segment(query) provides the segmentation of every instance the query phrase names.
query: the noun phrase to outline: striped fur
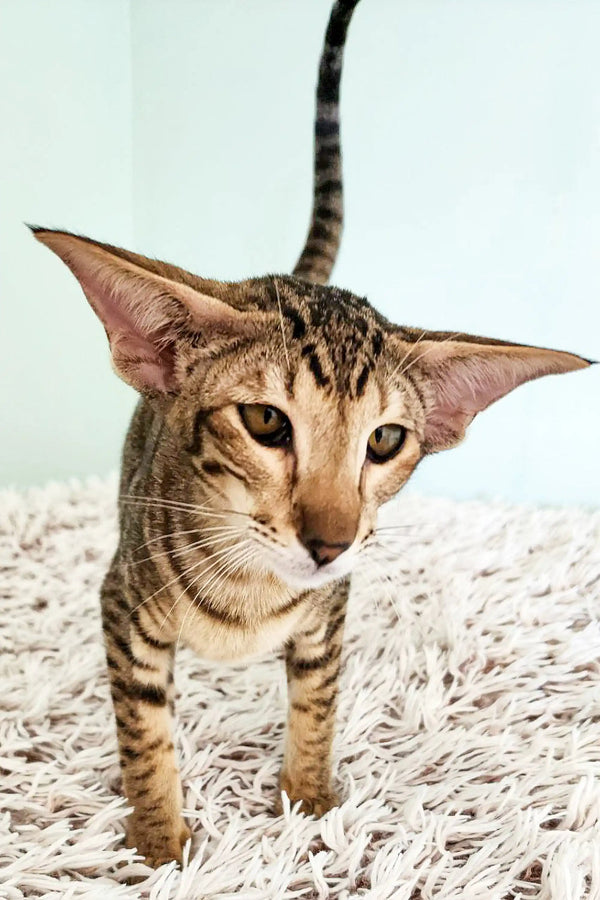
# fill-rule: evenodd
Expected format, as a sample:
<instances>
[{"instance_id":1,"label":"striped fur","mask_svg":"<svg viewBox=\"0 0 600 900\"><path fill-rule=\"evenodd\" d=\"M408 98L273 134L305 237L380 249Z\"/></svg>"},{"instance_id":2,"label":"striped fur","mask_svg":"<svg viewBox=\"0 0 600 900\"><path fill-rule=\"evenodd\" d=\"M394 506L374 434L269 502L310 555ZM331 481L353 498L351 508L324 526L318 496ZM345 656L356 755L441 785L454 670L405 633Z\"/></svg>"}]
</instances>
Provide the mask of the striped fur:
<instances>
[{"instance_id":1,"label":"striped fur","mask_svg":"<svg viewBox=\"0 0 600 900\"><path fill-rule=\"evenodd\" d=\"M122 462L119 546L102 588L102 616L125 796L133 807L126 839L154 866L180 857L189 831L182 817L182 793L172 735L174 658L181 642L210 659L238 660L269 652L284 652L289 686L289 714L280 786L307 811L320 815L337 802L331 778L331 750L350 571L358 564L374 566L389 537L377 529L377 509L404 485L423 455L458 444L476 413L530 377L582 368L588 363L575 355L468 336L393 326L361 297L325 285L340 240L341 210L338 98L343 44L354 3L339 1L332 12L320 74L316 134L315 206L310 235L294 276L269 276L231 284L201 278L169 264L64 232L35 229L36 238L51 248L72 270L106 329L116 372L142 394L126 439ZM263 446L247 431L239 407L245 404L266 404L279 409L291 425L290 441L279 446ZM369 455L370 437L387 422L404 433L397 454L380 464ZM319 559L314 547L338 548L335 558Z\"/></svg>"},{"instance_id":2,"label":"striped fur","mask_svg":"<svg viewBox=\"0 0 600 900\"><path fill-rule=\"evenodd\" d=\"M340 245L343 221L343 200L342 163L340 137L340 86L345 42L350 21L358 0L337 0L330 15L320 62L316 102L316 113L314 133L314 186L312 218L306 242L293 273L308 281L321 284L328 282Z\"/></svg>"}]
</instances>

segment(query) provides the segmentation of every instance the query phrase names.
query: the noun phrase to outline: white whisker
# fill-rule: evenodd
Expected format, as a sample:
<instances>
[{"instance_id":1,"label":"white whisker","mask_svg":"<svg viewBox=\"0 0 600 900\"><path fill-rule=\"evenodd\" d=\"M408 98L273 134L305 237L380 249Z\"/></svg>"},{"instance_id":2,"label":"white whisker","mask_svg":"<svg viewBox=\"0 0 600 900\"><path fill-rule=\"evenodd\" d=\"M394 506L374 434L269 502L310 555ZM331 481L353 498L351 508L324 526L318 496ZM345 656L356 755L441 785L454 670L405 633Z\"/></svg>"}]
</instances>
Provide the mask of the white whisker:
<instances>
[{"instance_id":1,"label":"white whisker","mask_svg":"<svg viewBox=\"0 0 600 900\"><path fill-rule=\"evenodd\" d=\"M202 532L203 534L208 533L219 532L231 529L237 530L240 527L235 525L228 526L224 525L212 526L207 526L201 525L196 528L173 532L159 535L152 538L135 548L132 552L135 553L143 549L153 543L172 537L176 537L194 533Z\"/></svg>"},{"instance_id":2,"label":"white whisker","mask_svg":"<svg viewBox=\"0 0 600 900\"><path fill-rule=\"evenodd\" d=\"M227 568L231 563L233 558L234 560L237 555L243 556L249 549L248 545L253 542L249 539L236 545L231 554L224 554L221 561L221 566L214 572L206 583L202 584L198 593L196 596L201 592L206 592L208 588L212 585L216 577L222 570ZM202 572L199 577L200 578L209 571L208 569L206 573ZM196 578L196 582L200 579ZM243 549L244 553L241 552Z\"/></svg>"},{"instance_id":3,"label":"white whisker","mask_svg":"<svg viewBox=\"0 0 600 900\"><path fill-rule=\"evenodd\" d=\"M233 530L221 535L215 535L190 543L183 547L172 550L166 550L151 554L140 559L133 560L127 563L128 566L136 566L149 561L166 556L174 558L186 555L196 550L226 542L235 539L236 535L242 534L244 530L236 529L231 529Z\"/></svg>"},{"instance_id":4,"label":"white whisker","mask_svg":"<svg viewBox=\"0 0 600 900\"><path fill-rule=\"evenodd\" d=\"M134 548L132 553L136 553L153 543L172 537L176 537L196 533L203 530L200 526L196 528L176 531L159 535L154 537Z\"/></svg>"},{"instance_id":5,"label":"white whisker","mask_svg":"<svg viewBox=\"0 0 600 900\"><path fill-rule=\"evenodd\" d=\"M434 341L432 345L426 350L414 359L410 361L408 365L400 371L399 376L406 374L416 363L428 355L440 346L452 340L455 340L457 337L464 336L464 333L456 332L450 335L441 341Z\"/></svg>"},{"instance_id":6,"label":"white whisker","mask_svg":"<svg viewBox=\"0 0 600 900\"><path fill-rule=\"evenodd\" d=\"M215 577L221 572L223 573L219 582L240 568L252 555L255 551L253 547L248 548L246 547L243 552L228 559L223 564L211 578L208 583L209 584L214 581ZM188 615L191 610L194 617L201 610L202 601L198 602L198 598L208 585L203 585L197 592L188 607L181 623L176 643L175 654L176 654L182 637ZM188 591L192 584L190 584L187 589ZM234 549L240 550L239 547Z\"/></svg>"},{"instance_id":7,"label":"white whisker","mask_svg":"<svg viewBox=\"0 0 600 900\"><path fill-rule=\"evenodd\" d=\"M235 547L230 548L224 552L221 548L196 565L188 569L181 577L183 580L184 574L188 574L200 565L210 562L210 560L214 560L205 571L210 571L214 566L219 564L224 559L236 553L240 545L236 543ZM181 599L202 576L205 572L201 572L188 584L186 584L183 590L178 596L169 609L163 620L159 629L160 634L167 620L178 604Z\"/></svg>"},{"instance_id":8,"label":"white whisker","mask_svg":"<svg viewBox=\"0 0 600 900\"><path fill-rule=\"evenodd\" d=\"M227 518L230 515L236 515L248 518L253 518L250 514L236 510L225 508L221 508L217 510L208 506L161 498L136 495L120 495L119 499L128 504L133 505L171 509L175 511L187 512L223 518Z\"/></svg>"},{"instance_id":9,"label":"white whisker","mask_svg":"<svg viewBox=\"0 0 600 900\"><path fill-rule=\"evenodd\" d=\"M422 330L421 334L417 340L411 343L409 348L405 354L396 367L395 367L390 376L390 380L393 379L396 374L402 367L404 363L408 358L414 350L414 349L422 340L427 332L426 330Z\"/></svg>"},{"instance_id":10,"label":"white whisker","mask_svg":"<svg viewBox=\"0 0 600 900\"><path fill-rule=\"evenodd\" d=\"M284 327L282 308L279 291L276 279L273 277L273 281L275 288L279 312L280 321L283 344L287 363L288 373L290 370L290 363L287 346Z\"/></svg>"},{"instance_id":11,"label":"white whisker","mask_svg":"<svg viewBox=\"0 0 600 900\"><path fill-rule=\"evenodd\" d=\"M217 551L208 557L204 558L179 574L165 584L160 587L144 600L131 610L130 616L164 590L179 580L182 579L192 571L216 556L219 551Z\"/></svg>"}]
</instances>

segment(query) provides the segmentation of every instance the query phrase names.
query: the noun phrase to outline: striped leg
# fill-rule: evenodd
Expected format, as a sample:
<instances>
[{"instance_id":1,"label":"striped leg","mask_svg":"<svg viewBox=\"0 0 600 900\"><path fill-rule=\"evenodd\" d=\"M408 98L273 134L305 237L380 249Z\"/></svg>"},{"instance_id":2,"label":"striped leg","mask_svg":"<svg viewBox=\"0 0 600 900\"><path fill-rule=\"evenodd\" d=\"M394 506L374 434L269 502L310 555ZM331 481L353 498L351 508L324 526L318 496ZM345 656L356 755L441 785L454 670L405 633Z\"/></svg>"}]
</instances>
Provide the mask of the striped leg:
<instances>
[{"instance_id":1,"label":"striped leg","mask_svg":"<svg viewBox=\"0 0 600 900\"><path fill-rule=\"evenodd\" d=\"M149 865L156 866L174 859L181 862L182 848L190 834L181 816L182 794L171 731L171 712L173 697L173 646L163 634L159 638L158 627L150 612L143 607L131 614L134 604L127 601L118 574L109 572L102 589L102 612L112 697L115 711L124 795L134 808L128 824L127 845L136 848Z\"/></svg>"},{"instance_id":2,"label":"striped leg","mask_svg":"<svg viewBox=\"0 0 600 900\"><path fill-rule=\"evenodd\" d=\"M289 695L289 710L285 752L280 784L292 801L302 800L302 810L320 816L337 804L338 799L331 786L331 748L334 732L340 661L348 588L348 582L335 586L327 619L296 635L288 647L286 659Z\"/></svg>"}]
</instances>

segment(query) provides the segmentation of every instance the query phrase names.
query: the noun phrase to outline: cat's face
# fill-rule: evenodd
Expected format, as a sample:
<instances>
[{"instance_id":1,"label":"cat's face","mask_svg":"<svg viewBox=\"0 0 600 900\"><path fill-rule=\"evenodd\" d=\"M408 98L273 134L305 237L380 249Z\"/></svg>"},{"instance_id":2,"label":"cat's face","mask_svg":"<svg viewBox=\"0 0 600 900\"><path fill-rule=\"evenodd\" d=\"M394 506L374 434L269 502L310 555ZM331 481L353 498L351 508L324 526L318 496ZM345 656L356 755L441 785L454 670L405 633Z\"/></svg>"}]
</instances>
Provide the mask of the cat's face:
<instances>
[{"instance_id":1,"label":"cat's face","mask_svg":"<svg viewBox=\"0 0 600 900\"><path fill-rule=\"evenodd\" d=\"M402 487L423 455L457 445L475 415L519 384L536 377L585 367L589 362L571 354L465 335L420 331L391 325L362 299L342 290L278 276L231 284L205 280L166 264L62 232L36 231L36 236L54 250L73 271L108 333L115 371L162 410L176 449L173 467L193 501L206 505L233 542L248 541L248 559L296 589L307 589L346 575L376 539L373 535L378 508Z\"/></svg>"},{"instance_id":2,"label":"cat's face","mask_svg":"<svg viewBox=\"0 0 600 900\"><path fill-rule=\"evenodd\" d=\"M204 357L201 350L189 351L188 374L168 416L173 428L179 432L182 452L191 453L202 491L212 507L227 517L223 523L232 527L237 523L255 546L254 564L267 568L296 590L316 587L350 572L360 557L376 543L374 533L378 508L402 487L423 454L424 421L416 390L401 369L406 348L382 318L358 299L330 289L310 289L295 280L278 278L275 284L267 279L247 284L248 296L260 296L263 313L257 335L247 335L247 345L217 359ZM250 515L260 526L259 530L249 529L239 513ZM283 311L280 319L277 292Z\"/></svg>"}]
</instances>

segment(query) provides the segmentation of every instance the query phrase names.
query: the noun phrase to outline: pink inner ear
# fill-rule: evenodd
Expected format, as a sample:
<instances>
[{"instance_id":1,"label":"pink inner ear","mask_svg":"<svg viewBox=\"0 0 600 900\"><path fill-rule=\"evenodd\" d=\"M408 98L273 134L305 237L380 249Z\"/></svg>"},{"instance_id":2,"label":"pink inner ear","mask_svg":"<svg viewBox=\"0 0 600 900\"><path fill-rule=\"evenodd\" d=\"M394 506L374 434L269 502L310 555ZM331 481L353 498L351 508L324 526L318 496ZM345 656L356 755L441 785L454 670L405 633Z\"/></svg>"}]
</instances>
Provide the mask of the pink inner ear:
<instances>
[{"instance_id":1,"label":"pink inner ear","mask_svg":"<svg viewBox=\"0 0 600 900\"><path fill-rule=\"evenodd\" d=\"M429 402L426 414L425 435L426 452L431 452L452 446L462 439L465 430L474 416L518 386L528 381L545 375L563 373L587 367L589 361L570 353L523 345L457 341L422 342L425 348L416 362L426 385Z\"/></svg>"},{"instance_id":2,"label":"pink inner ear","mask_svg":"<svg viewBox=\"0 0 600 900\"><path fill-rule=\"evenodd\" d=\"M115 369L128 383L141 392L172 392L178 388L175 375L177 350L185 332L201 336L205 343L224 336L242 333L249 326L247 317L228 303L194 288L182 281L172 280L119 255L114 249L64 232L36 231L36 238L53 250L69 267L79 281L91 305L105 327L111 347Z\"/></svg>"},{"instance_id":3,"label":"pink inner ear","mask_svg":"<svg viewBox=\"0 0 600 900\"><path fill-rule=\"evenodd\" d=\"M142 336L133 332L125 333L113 332L109 339L115 367L120 372L130 381L134 381L150 391L167 392L173 391L176 387L174 369L174 346L171 344L161 348Z\"/></svg>"},{"instance_id":4,"label":"pink inner ear","mask_svg":"<svg viewBox=\"0 0 600 900\"><path fill-rule=\"evenodd\" d=\"M466 428L477 414L520 384L553 370L553 366L533 348L530 355L513 351L515 355L503 350L481 349L472 351L470 357L450 356L427 368L428 381L431 388L432 400L426 424L426 441L432 446L449 445L461 439Z\"/></svg>"},{"instance_id":5,"label":"pink inner ear","mask_svg":"<svg viewBox=\"0 0 600 900\"><path fill-rule=\"evenodd\" d=\"M175 389L174 366L174 342L162 343L159 339L160 333L152 332L148 317L137 316L137 320L129 312L127 304L119 294L125 285L104 280L101 272L85 272L78 276L83 290L103 323L108 337L115 368L133 385L152 392L169 392ZM148 311L151 315L151 298L148 296ZM130 287L131 291L135 290L135 282Z\"/></svg>"},{"instance_id":6,"label":"pink inner ear","mask_svg":"<svg viewBox=\"0 0 600 900\"><path fill-rule=\"evenodd\" d=\"M470 360L452 360L447 366L443 366L436 379L437 407L452 415L454 411L471 418L508 392L519 383L518 365L506 357L491 361L473 356Z\"/></svg>"}]
</instances>

